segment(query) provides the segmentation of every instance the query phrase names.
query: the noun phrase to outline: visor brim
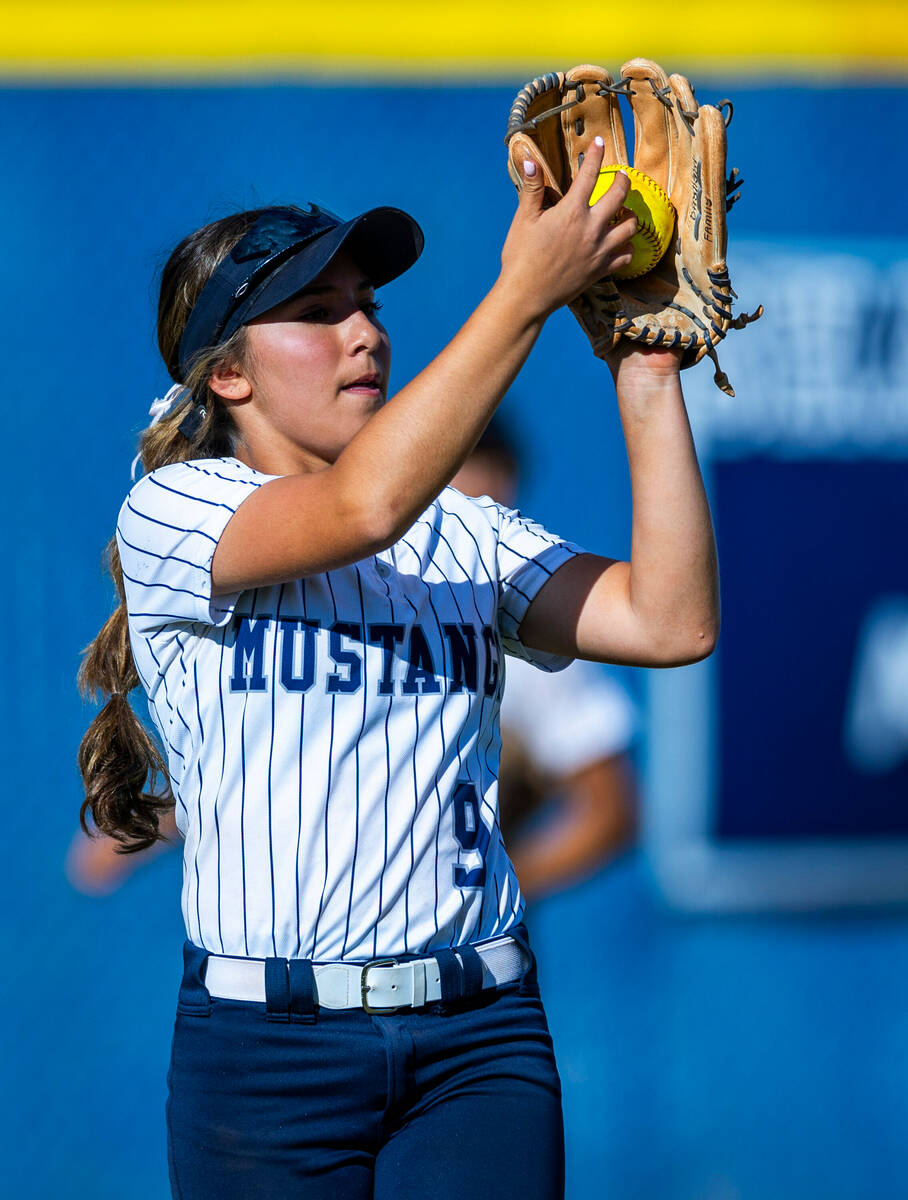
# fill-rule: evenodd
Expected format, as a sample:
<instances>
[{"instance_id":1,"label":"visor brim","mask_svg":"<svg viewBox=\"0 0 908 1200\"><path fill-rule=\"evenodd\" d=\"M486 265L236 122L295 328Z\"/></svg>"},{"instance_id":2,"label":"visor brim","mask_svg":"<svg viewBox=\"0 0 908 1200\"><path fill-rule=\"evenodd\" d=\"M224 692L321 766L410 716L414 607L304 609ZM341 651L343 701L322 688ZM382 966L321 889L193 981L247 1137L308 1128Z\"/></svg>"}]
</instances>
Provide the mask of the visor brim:
<instances>
[{"instance_id":1,"label":"visor brim","mask_svg":"<svg viewBox=\"0 0 908 1200\"><path fill-rule=\"evenodd\" d=\"M304 246L263 281L231 316L221 333L219 341L223 341L239 328L295 296L316 279L342 248L348 250L375 288L380 287L401 275L415 263L423 249L424 239L418 223L401 209L380 206L337 226Z\"/></svg>"}]
</instances>

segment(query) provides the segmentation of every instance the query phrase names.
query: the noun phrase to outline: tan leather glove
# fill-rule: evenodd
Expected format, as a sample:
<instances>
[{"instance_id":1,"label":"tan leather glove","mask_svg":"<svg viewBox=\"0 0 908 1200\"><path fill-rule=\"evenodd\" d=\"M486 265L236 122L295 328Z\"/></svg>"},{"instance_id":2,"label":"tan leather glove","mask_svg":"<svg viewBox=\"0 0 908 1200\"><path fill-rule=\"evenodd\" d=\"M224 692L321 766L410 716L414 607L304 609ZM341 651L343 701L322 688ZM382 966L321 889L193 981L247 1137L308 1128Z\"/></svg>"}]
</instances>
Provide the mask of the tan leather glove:
<instances>
[{"instance_id":1,"label":"tan leather glove","mask_svg":"<svg viewBox=\"0 0 908 1200\"><path fill-rule=\"evenodd\" d=\"M522 161L529 155L541 170L553 203L568 189L592 140L599 135L605 142L604 164L629 164L620 98L629 102L634 124L634 167L654 179L670 197L678 218L674 238L653 270L632 279L604 278L569 304L600 358L608 355L624 337L645 345L683 348L682 367L689 367L708 354L715 364L715 382L729 396L735 393L718 362L716 346L731 328L742 328L762 314L762 305L753 314L732 315L732 300L737 298L730 282L726 260L727 235L726 214L741 192L737 169L726 179L726 128L732 113L731 101L699 107L688 79L676 73L667 78L661 67L648 59L636 58L624 64L617 81L601 66L584 65L538 77L521 89L511 108L507 136L509 173L518 190L523 186Z\"/></svg>"}]
</instances>

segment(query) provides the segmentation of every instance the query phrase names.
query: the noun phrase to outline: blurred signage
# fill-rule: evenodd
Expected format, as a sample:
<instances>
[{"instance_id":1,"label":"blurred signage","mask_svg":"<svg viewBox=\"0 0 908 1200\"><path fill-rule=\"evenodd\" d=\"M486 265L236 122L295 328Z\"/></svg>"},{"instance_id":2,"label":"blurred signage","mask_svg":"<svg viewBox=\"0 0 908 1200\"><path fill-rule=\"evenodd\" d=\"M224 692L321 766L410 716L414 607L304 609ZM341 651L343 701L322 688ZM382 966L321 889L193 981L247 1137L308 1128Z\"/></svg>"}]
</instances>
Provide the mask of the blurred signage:
<instances>
[{"instance_id":1,"label":"blurred signage","mask_svg":"<svg viewBox=\"0 0 908 1200\"><path fill-rule=\"evenodd\" d=\"M652 672L646 840L657 877L671 901L693 909L799 908L908 901L908 337L908 245L863 258L838 250L747 247L733 276L743 306L765 303L765 319L723 343L720 357L738 393L729 399L712 386L705 366L684 377L691 415L711 491L722 571L723 631L718 652L709 662L674 672Z\"/></svg>"}]
</instances>

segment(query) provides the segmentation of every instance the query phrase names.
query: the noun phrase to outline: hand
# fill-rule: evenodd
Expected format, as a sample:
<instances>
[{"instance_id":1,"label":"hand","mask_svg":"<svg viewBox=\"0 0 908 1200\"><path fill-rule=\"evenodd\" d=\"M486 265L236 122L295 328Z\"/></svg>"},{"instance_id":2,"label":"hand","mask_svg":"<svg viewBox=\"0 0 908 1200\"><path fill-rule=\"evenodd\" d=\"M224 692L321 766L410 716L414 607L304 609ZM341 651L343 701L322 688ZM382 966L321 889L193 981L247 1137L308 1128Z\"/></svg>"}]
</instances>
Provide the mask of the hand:
<instances>
[{"instance_id":1,"label":"hand","mask_svg":"<svg viewBox=\"0 0 908 1200\"><path fill-rule=\"evenodd\" d=\"M502 251L502 280L535 309L535 315L544 317L604 276L631 262L629 240L638 228L633 215L611 224L622 208L631 183L623 173L618 174L607 192L591 208L589 202L603 162L604 149L601 138L592 144L577 175L566 194L551 207L545 208L545 183L540 165L529 156L523 161L524 181L518 207Z\"/></svg>"}]
</instances>

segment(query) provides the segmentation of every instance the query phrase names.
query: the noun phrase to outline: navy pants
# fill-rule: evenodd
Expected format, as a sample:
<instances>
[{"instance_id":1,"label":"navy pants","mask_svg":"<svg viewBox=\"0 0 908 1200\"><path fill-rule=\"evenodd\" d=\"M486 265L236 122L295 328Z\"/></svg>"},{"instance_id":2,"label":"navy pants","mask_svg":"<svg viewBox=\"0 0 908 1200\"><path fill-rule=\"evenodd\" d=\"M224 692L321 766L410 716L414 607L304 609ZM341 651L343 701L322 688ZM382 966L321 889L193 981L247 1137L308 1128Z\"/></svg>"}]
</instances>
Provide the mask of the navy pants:
<instances>
[{"instance_id":1,"label":"navy pants","mask_svg":"<svg viewBox=\"0 0 908 1200\"><path fill-rule=\"evenodd\" d=\"M564 1162L560 1086L544 1013L532 971L520 982L484 991L473 997L378 1017L359 1010L314 1009L310 964L270 959L266 974L267 1004L211 998L201 981L205 952L187 942L168 1083L168 1148L172 1191L176 1200L423 1200L559 1200L563 1195Z\"/></svg>"}]
</instances>

